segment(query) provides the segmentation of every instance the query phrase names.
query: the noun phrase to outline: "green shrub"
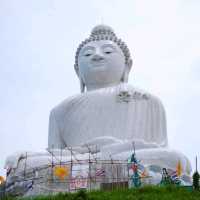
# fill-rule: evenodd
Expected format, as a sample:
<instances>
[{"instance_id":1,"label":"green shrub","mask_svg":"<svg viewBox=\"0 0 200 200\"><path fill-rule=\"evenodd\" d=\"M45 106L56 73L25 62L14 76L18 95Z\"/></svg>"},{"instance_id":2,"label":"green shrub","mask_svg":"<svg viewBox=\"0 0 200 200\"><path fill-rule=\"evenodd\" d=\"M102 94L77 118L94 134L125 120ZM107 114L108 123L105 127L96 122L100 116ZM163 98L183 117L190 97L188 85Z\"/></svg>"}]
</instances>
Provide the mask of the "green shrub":
<instances>
[{"instance_id":1,"label":"green shrub","mask_svg":"<svg viewBox=\"0 0 200 200\"><path fill-rule=\"evenodd\" d=\"M200 176L198 172L196 171L193 175L193 187L195 190L199 190L199 182Z\"/></svg>"},{"instance_id":2,"label":"green shrub","mask_svg":"<svg viewBox=\"0 0 200 200\"><path fill-rule=\"evenodd\" d=\"M119 190L121 189L110 191L95 191L87 192L83 190L81 190L75 193L60 193L56 195L42 196L19 198L6 197L6 199L1 199L4 200L170 200L200 200L200 192L195 190L191 191L184 187L166 186L168 187L162 186L144 186L146 187L136 188L127 189Z\"/></svg>"},{"instance_id":3,"label":"green shrub","mask_svg":"<svg viewBox=\"0 0 200 200\"><path fill-rule=\"evenodd\" d=\"M82 190L78 191L75 195L75 196L74 200L88 200L88 196L85 190Z\"/></svg>"}]
</instances>

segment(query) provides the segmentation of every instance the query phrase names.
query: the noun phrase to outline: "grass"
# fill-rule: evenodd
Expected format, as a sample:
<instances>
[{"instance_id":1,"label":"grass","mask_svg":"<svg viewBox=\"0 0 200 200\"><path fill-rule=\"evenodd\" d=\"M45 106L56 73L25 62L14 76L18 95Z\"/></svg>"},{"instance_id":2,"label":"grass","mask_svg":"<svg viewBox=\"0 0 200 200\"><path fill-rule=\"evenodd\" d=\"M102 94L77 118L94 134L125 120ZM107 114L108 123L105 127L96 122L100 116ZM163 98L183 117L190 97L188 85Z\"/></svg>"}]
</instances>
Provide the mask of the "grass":
<instances>
[{"instance_id":1,"label":"grass","mask_svg":"<svg viewBox=\"0 0 200 200\"><path fill-rule=\"evenodd\" d=\"M76 193L60 193L56 195L30 197L24 198L5 197L1 200L200 200L200 191L189 191L188 189L180 187L171 187L173 186L165 187L155 187L149 186L147 187L143 187L136 189L126 189L110 191L95 191L87 192L83 191L83 190Z\"/></svg>"}]
</instances>

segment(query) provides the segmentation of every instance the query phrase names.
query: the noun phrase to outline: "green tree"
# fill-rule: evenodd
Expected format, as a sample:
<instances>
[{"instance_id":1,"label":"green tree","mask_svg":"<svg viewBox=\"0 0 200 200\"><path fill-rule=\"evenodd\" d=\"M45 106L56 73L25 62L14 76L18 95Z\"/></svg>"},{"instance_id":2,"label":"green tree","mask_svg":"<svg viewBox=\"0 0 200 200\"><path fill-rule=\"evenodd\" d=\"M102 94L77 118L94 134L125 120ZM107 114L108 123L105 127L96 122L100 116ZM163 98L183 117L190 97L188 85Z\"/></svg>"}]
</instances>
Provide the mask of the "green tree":
<instances>
[{"instance_id":1,"label":"green tree","mask_svg":"<svg viewBox=\"0 0 200 200\"><path fill-rule=\"evenodd\" d=\"M195 190L199 190L199 182L200 176L198 172L199 171L195 171L193 175L193 187Z\"/></svg>"}]
</instances>

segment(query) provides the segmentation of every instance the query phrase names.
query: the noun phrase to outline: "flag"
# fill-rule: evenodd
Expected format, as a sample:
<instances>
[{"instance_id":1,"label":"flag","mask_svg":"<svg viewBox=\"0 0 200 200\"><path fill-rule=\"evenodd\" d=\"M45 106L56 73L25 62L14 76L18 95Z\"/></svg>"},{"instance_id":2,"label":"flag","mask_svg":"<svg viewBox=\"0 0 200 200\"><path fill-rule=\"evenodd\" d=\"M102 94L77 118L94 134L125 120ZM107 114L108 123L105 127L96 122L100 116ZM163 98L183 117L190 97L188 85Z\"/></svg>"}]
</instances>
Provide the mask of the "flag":
<instances>
[{"instance_id":1,"label":"flag","mask_svg":"<svg viewBox=\"0 0 200 200\"><path fill-rule=\"evenodd\" d=\"M4 177L2 176L0 176L0 185L4 183L5 181Z\"/></svg>"},{"instance_id":2,"label":"flag","mask_svg":"<svg viewBox=\"0 0 200 200\"><path fill-rule=\"evenodd\" d=\"M137 164L133 163L131 166L131 169L134 171L132 172L136 172L138 168Z\"/></svg>"},{"instance_id":3,"label":"flag","mask_svg":"<svg viewBox=\"0 0 200 200\"><path fill-rule=\"evenodd\" d=\"M64 180L65 177L69 175L69 168L66 166L55 166L54 171L54 175L60 179L60 180Z\"/></svg>"},{"instance_id":4,"label":"flag","mask_svg":"<svg viewBox=\"0 0 200 200\"><path fill-rule=\"evenodd\" d=\"M179 160L176 167L177 175L180 177L182 173L182 166L180 160Z\"/></svg>"},{"instance_id":5,"label":"flag","mask_svg":"<svg viewBox=\"0 0 200 200\"><path fill-rule=\"evenodd\" d=\"M141 178L147 177L148 175L148 173L145 168L144 171L139 171L140 173Z\"/></svg>"},{"instance_id":6,"label":"flag","mask_svg":"<svg viewBox=\"0 0 200 200\"><path fill-rule=\"evenodd\" d=\"M177 171L173 171L170 175L171 180L175 183L180 183L180 180L178 176Z\"/></svg>"},{"instance_id":7,"label":"flag","mask_svg":"<svg viewBox=\"0 0 200 200\"><path fill-rule=\"evenodd\" d=\"M26 184L26 188L29 189L33 188L34 181L32 180L28 181Z\"/></svg>"},{"instance_id":8,"label":"flag","mask_svg":"<svg viewBox=\"0 0 200 200\"><path fill-rule=\"evenodd\" d=\"M101 168L100 169L96 169L96 174L95 172L96 176L105 176L105 170Z\"/></svg>"},{"instance_id":9,"label":"flag","mask_svg":"<svg viewBox=\"0 0 200 200\"><path fill-rule=\"evenodd\" d=\"M6 170L6 176L10 176L9 175L12 169L11 167L7 167Z\"/></svg>"}]
</instances>

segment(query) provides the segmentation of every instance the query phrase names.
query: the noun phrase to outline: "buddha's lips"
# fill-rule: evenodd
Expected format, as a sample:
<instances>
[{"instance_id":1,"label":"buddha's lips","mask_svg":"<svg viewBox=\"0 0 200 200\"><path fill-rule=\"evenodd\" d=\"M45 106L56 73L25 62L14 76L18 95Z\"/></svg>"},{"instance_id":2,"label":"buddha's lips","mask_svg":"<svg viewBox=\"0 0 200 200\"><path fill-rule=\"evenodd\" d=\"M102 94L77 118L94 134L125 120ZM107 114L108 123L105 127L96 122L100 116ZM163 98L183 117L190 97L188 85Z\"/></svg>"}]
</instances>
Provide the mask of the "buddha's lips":
<instances>
[{"instance_id":1,"label":"buddha's lips","mask_svg":"<svg viewBox=\"0 0 200 200\"><path fill-rule=\"evenodd\" d=\"M98 61L93 62L95 61L91 62L91 67L101 67L105 66L106 62L104 61L100 61L96 62Z\"/></svg>"}]
</instances>

